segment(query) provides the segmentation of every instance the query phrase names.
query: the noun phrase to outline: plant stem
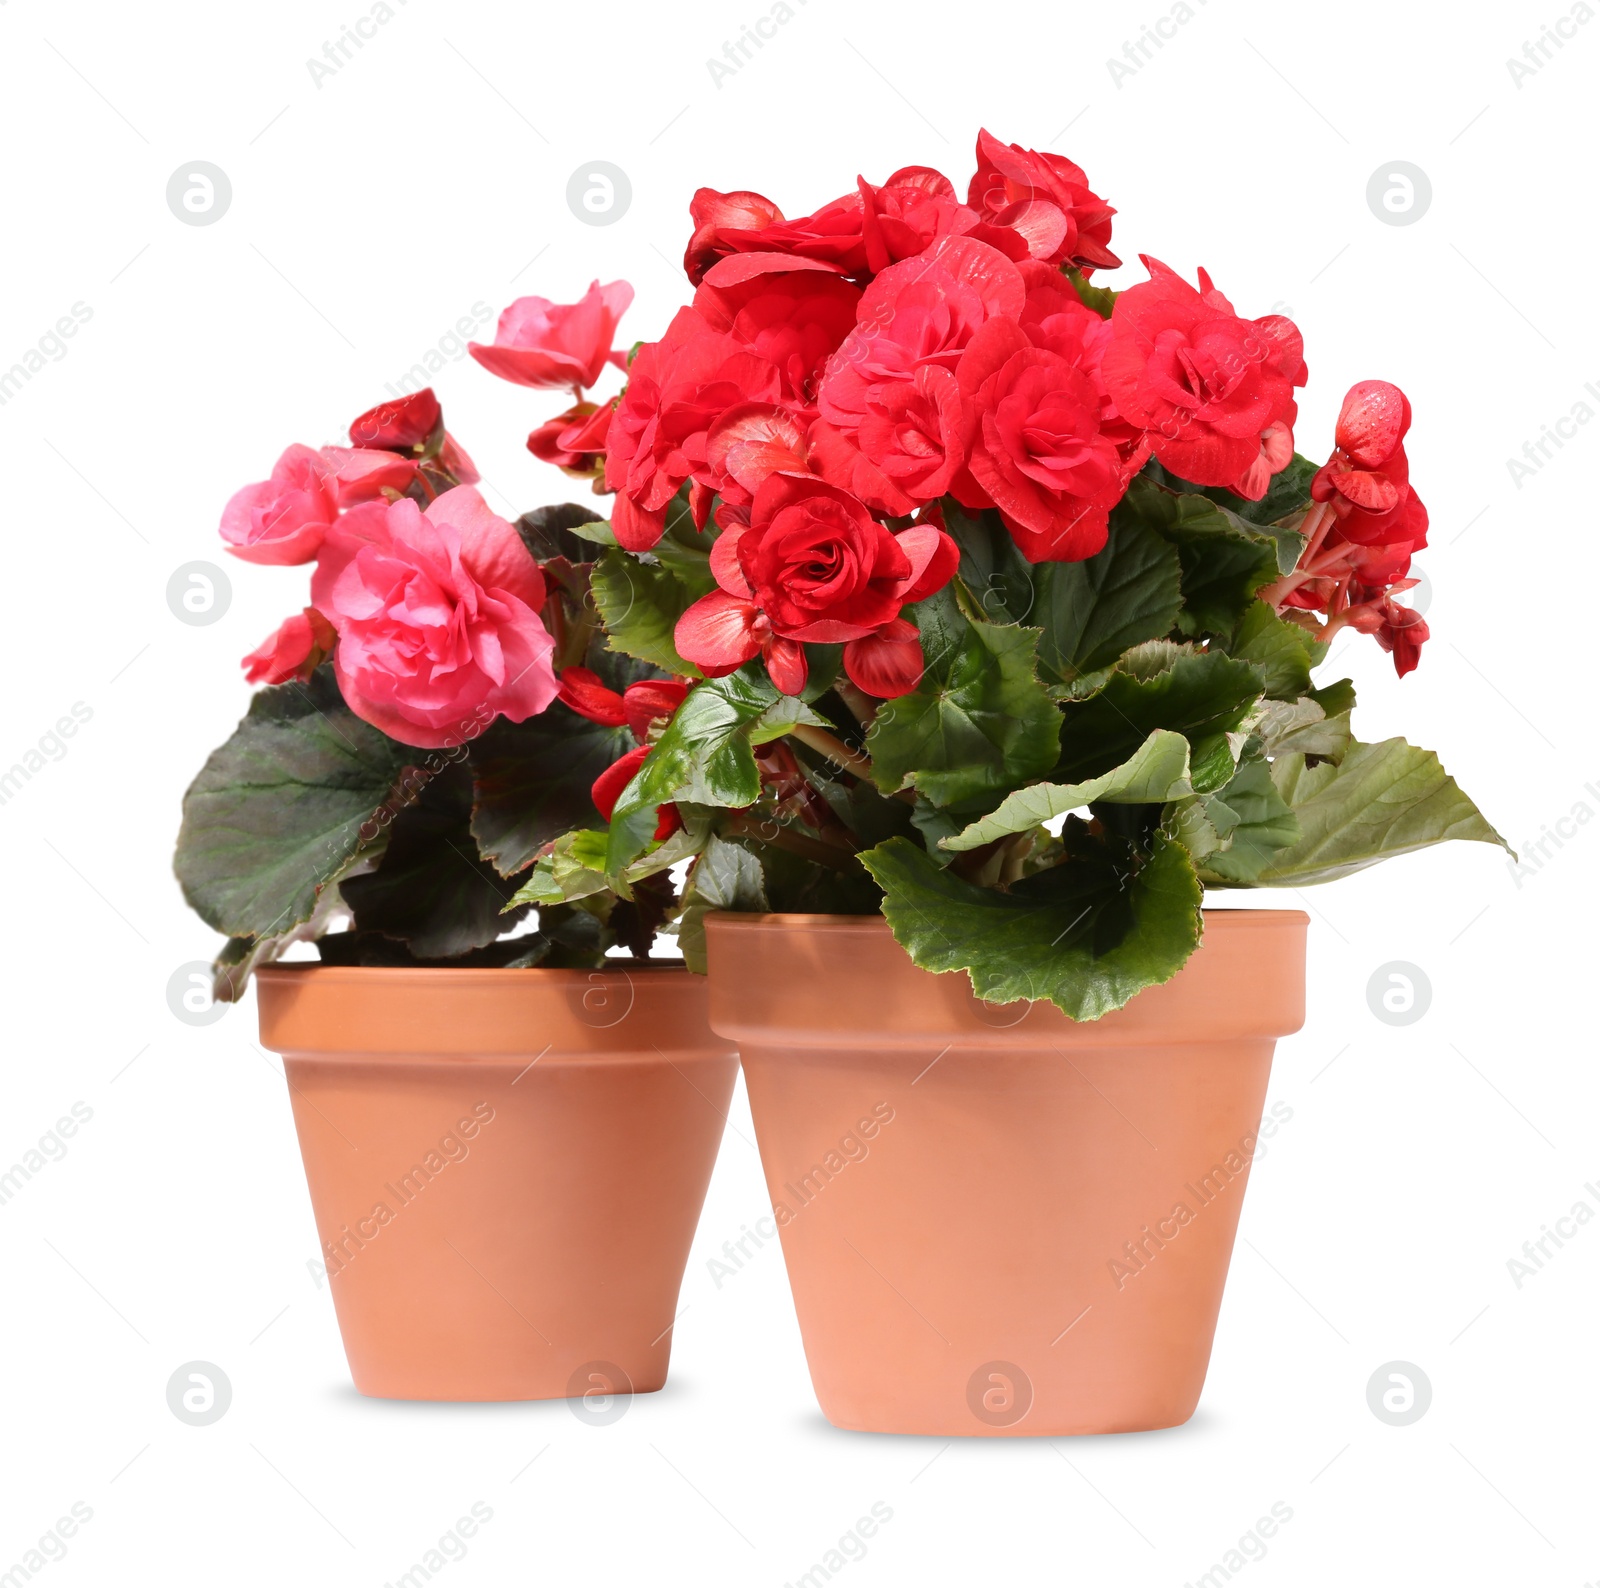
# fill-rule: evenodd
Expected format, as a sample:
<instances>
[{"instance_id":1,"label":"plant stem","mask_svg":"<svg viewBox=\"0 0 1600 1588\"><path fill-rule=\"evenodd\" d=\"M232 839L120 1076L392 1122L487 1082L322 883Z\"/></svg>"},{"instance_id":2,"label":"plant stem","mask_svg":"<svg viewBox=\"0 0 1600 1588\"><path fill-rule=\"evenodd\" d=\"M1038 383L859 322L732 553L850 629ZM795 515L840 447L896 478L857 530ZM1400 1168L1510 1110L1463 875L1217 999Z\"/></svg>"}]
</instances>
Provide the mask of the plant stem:
<instances>
[{"instance_id":1,"label":"plant stem","mask_svg":"<svg viewBox=\"0 0 1600 1588\"><path fill-rule=\"evenodd\" d=\"M852 749L836 736L825 729L805 724L797 724L788 731L803 743L839 766L861 778L870 780L872 776L871 760Z\"/></svg>"},{"instance_id":2,"label":"plant stem","mask_svg":"<svg viewBox=\"0 0 1600 1588\"><path fill-rule=\"evenodd\" d=\"M833 688L834 692L863 728L869 728L876 717L878 706L871 698L845 678L836 678Z\"/></svg>"},{"instance_id":3,"label":"plant stem","mask_svg":"<svg viewBox=\"0 0 1600 1588\"><path fill-rule=\"evenodd\" d=\"M1336 519L1331 503L1318 503L1311 507L1302 523L1302 531L1306 536L1306 542L1295 569L1258 593L1260 598L1279 610L1289 594L1315 575L1313 564L1328 530Z\"/></svg>"},{"instance_id":4,"label":"plant stem","mask_svg":"<svg viewBox=\"0 0 1600 1588\"><path fill-rule=\"evenodd\" d=\"M737 835L748 837L840 871L847 872L853 869L854 849L846 850L843 846L808 837L775 822L755 820L740 812L730 812L727 818L727 830Z\"/></svg>"}]
</instances>

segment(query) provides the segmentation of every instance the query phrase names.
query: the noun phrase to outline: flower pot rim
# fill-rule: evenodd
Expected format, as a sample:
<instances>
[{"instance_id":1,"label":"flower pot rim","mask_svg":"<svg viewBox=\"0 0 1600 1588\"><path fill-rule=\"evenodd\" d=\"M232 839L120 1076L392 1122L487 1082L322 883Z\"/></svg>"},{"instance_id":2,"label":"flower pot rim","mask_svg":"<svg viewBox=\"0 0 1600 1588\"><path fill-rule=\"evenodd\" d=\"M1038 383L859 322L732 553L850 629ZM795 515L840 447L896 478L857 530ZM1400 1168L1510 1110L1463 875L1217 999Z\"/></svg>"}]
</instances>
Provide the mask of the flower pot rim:
<instances>
[{"instance_id":1,"label":"flower pot rim","mask_svg":"<svg viewBox=\"0 0 1600 1588\"><path fill-rule=\"evenodd\" d=\"M706 915L712 1029L740 1046L759 1045L847 1052L936 1049L945 1042L1006 1052L1062 1044L1078 1047L1181 1045L1189 1048L1214 1041L1274 1040L1300 1029L1304 1019L1304 945L1310 918L1303 910L1223 910L1208 911L1199 948L1175 974L1093 1021L1075 1021L1045 997L990 1004L977 996L965 971L933 971L915 965L882 916L717 912Z\"/></svg>"},{"instance_id":2,"label":"flower pot rim","mask_svg":"<svg viewBox=\"0 0 1600 1588\"><path fill-rule=\"evenodd\" d=\"M362 1063L478 1062L513 1056L545 1066L667 1060L669 1055L733 1050L705 1027L706 979L667 963L617 961L614 969L393 967L326 966L309 962L271 967L261 975L257 999L263 1047L285 1054L357 1057Z\"/></svg>"},{"instance_id":3,"label":"flower pot rim","mask_svg":"<svg viewBox=\"0 0 1600 1588\"><path fill-rule=\"evenodd\" d=\"M745 912L720 910L708 912L708 918L734 925L784 925L845 931L889 931L888 921L881 915L852 915L824 913ZM1279 923L1309 926L1311 917L1302 910L1290 908L1251 908L1212 907L1203 909L1202 914L1208 931L1226 920L1240 927L1258 927Z\"/></svg>"},{"instance_id":4,"label":"flower pot rim","mask_svg":"<svg viewBox=\"0 0 1600 1588\"><path fill-rule=\"evenodd\" d=\"M378 981L417 980L437 986L454 984L463 988L486 979L499 983L509 976L535 978L551 986L584 982L597 975L674 972L690 974L682 959L639 960L621 959L605 961L605 965L585 968L532 966L528 967L344 966L311 961L280 963L264 967L253 973L258 981L286 984L313 975L320 981L337 981L355 984Z\"/></svg>"}]
</instances>

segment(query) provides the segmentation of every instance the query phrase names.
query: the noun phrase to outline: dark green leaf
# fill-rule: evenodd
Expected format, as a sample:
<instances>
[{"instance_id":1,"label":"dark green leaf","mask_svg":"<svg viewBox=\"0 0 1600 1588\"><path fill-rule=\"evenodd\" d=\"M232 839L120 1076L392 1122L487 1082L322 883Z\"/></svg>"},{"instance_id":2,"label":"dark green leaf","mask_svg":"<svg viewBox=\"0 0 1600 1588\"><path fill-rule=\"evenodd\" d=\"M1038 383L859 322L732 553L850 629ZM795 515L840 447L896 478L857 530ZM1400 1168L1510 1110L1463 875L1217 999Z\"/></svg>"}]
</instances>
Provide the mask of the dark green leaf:
<instances>
[{"instance_id":1,"label":"dark green leaf","mask_svg":"<svg viewBox=\"0 0 1600 1588\"><path fill-rule=\"evenodd\" d=\"M1201 797L1206 815L1223 844L1203 860L1202 877L1208 883L1251 885L1280 851L1300 840L1301 830L1295 816L1274 785L1270 767L1263 758L1246 760L1228 784L1217 794Z\"/></svg>"},{"instance_id":2,"label":"dark green leaf","mask_svg":"<svg viewBox=\"0 0 1600 1588\"><path fill-rule=\"evenodd\" d=\"M1319 704L1329 718L1352 711L1356 703L1356 695L1352 679L1344 678L1329 685L1309 690L1309 696Z\"/></svg>"},{"instance_id":3,"label":"dark green leaf","mask_svg":"<svg viewBox=\"0 0 1600 1588\"><path fill-rule=\"evenodd\" d=\"M1181 562L1183 605L1179 627L1188 635L1231 633L1254 599L1257 591L1277 578L1280 571L1280 540L1239 518L1203 495L1172 495L1141 474L1113 513L1114 522L1138 521L1156 530L1176 547Z\"/></svg>"},{"instance_id":4,"label":"dark green leaf","mask_svg":"<svg viewBox=\"0 0 1600 1588\"><path fill-rule=\"evenodd\" d=\"M357 932L374 932L403 941L418 958L452 957L486 946L514 924L515 918L501 913L517 886L479 856L469 826L472 808L472 778L467 766L456 765L428 781L415 802L397 816L378 871L345 880L340 891L353 912Z\"/></svg>"},{"instance_id":5,"label":"dark green leaf","mask_svg":"<svg viewBox=\"0 0 1600 1588\"><path fill-rule=\"evenodd\" d=\"M232 938L283 935L311 917L321 890L336 879L363 847L379 841L387 825L386 805L405 767L449 752L427 752L399 744L348 711L328 666L306 684L259 691L235 732L208 760L186 794L174 866L186 900L209 925Z\"/></svg>"},{"instance_id":6,"label":"dark green leaf","mask_svg":"<svg viewBox=\"0 0 1600 1588\"><path fill-rule=\"evenodd\" d=\"M886 794L909 784L938 805L957 805L1007 791L1048 771L1055 760L1059 710L1035 676L1037 629L968 622L948 589L909 610L920 631L927 668L916 691L887 703L879 711L866 740L878 785Z\"/></svg>"},{"instance_id":7,"label":"dark green leaf","mask_svg":"<svg viewBox=\"0 0 1600 1588\"><path fill-rule=\"evenodd\" d=\"M595 525L609 534L609 526L602 522L604 515L594 508L568 503L537 508L520 516L515 526L529 552L539 562L562 556L574 564L591 561L595 553L589 537L580 537L572 532L576 527Z\"/></svg>"},{"instance_id":8,"label":"dark green leaf","mask_svg":"<svg viewBox=\"0 0 1600 1588\"><path fill-rule=\"evenodd\" d=\"M1043 563L1034 570L1038 590L1031 621L1043 630L1038 651L1044 674L1066 682L1114 663L1129 647L1167 635L1178 622L1182 600L1180 560L1175 548L1145 522L1128 514L1113 517L1107 545L1093 557L1078 563Z\"/></svg>"},{"instance_id":9,"label":"dark green leaf","mask_svg":"<svg viewBox=\"0 0 1600 1588\"><path fill-rule=\"evenodd\" d=\"M1457 838L1509 847L1444 770L1435 755L1397 738L1374 744L1351 743L1338 765L1328 761L1310 768L1301 754L1282 757L1273 763L1273 782L1298 819L1303 836L1290 848L1278 854L1257 879L1260 885L1298 886L1335 879L1387 858Z\"/></svg>"},{"instance_id":10,"label":"dark green leaf","mask_svg":"<svg viewBox=\"0 0 1600 1588\"><path fill-rule=\"evenodd\" d=\"M665 532L650 554L682 583L695 600L717 587L709 565L710 550L720 532L709 522L706 531L696 531L688 504L687 485L667 507Z\"/></svg>"},{"instance_id":11,"label":"dark green leaf","mask_svg":"<svg viewBox=\"0 0 1600 1588\"><path fill-rule=\"evenodd\" d=\"M1102 692L1086 701L1066 705L1062 726L1060 760L1052 775L1057 782L1082 782L1101 775L1126 762L1155 730L1166 729L1183 734L1193 744L1238 727L1262 692L1260 669L1219 652L1179 654L1168 669L1147 678L1136 678L1119 670L1113 673Z\"/></svg>"},{"instance_id":12,"label":"dark green leaf","mask_svg":"<svg viewBox=\"0 0 1600 1588\"><path fill-rule=\"evenodd\" d=\"M1028 623L1036 600L1036 569L1026 560L995 509L971 513L950 497L940 503L947 528L961 551L959 576L984 620L1002 625Z\"/></svg>"},{"instance_id":13,"label":"dark green leaf","mask_svg":"<svg viewBox=\"0 0 1600 1588\"><path fill-rule=\"evenodd\" d=\"M590 585L612 649L645 661L674 675L692 678L700 676L699 669L679 656L672 639L677 620L696 598L694 592L665 567L640 561L637 557L619 548L607 551L594 566Z\"/></svg>"},{"instance_id":14,"label":"dark green leaf","mask_svg":"<svg viewBox=\"0 0 1600 1588\"><path fill-rule=\"evenodd\" d=\"M1197 486L1169 473L1153 458L1145 467L1144 476L1178 493L1203 495L1247 522L1260 527L1274 526L1292 514L1302 513L1311 505L1310 483L1319 465L1296 453L1288 465L1271 479L1267 492L1260 501L1252 502L1222 488Z\"/></svg>"},{"instance_id":15,"label":"dark green leaf","mask_svg":"<svg viewBox=\"0 0 1600 1588\"><path fill-rule=\"evenodd\" d=\"M769 908L761 862L746 844L712 836L691 868L684 894L684 909L678 925L678 947L691 971L705 973L704 915L714 910L765 912Z\"/></svg>"},{"instance_id":16,"label":"dark green leaf","mask_svg":"<svg viewBox=\"0 0 1600 1588\"><path fill-rule=\"evenodd\" d=\"M1273 700L1294 701L1307 694L1311 687L1310 669L1320 660L1326 648L1302 627L1279 618L1269 604L1258 599L1247 609L1227 647L1228 652L1239 659L1258 663L1264 670L1266 695Z\"/></svg>"},{"instance_id":17,"label":"dark green leaf","mask_svg":"<svg viewBox=\"0 0 1600 1588\"><path fill-rule=\"evenodd\" d=\"M820 724L821 720L800 699L780 694L757 662L725 677L705 681L692 689L631 783L625 789L613 813L608 869L615 875L644 851L654 832L656 809L665 802L683 799L705 806L744 807L759 799L761 783L752 747L782 735L796 723Z\"/></svg>"},{"instance_id":18,"label":"dark green leaf","mask_svg":"<svg viewBox=\"0 0 1600 1588\"><path fill-rule=\"evenodd\" d=\"M1202 890L1183 845L1157 833L1147 857L1115 840L1096 840L1074 818L1068 821L1066 860L1015 883L1005 892L975 886L936 862L908 839L896 838L861 857L885 891L883 911L896 937L918 965L935 972L967 971L977 996L993 1002L1048 998L1074 1020L1092 1020L1127 1003L1136 993L1175 975L1199 940Z\"/></svg>"},{"instance_id":19,"label":"dark green leaf","mask_svg":"<svg viewBox=\"0 0 1600 1588\"><path fill-rule=\"evenodd\" d=\"M519 724L499 719L470 747L475 799L470 828L478 849L506 877L531 866L541 848L570 829L604 826L589 794L595 779L634 746L629 729L597 725L557 701L544 712Z\"/></svg>"},{"instance_id":20,"label":"dark green leaf","mask_svg":"<svg viewBox=\"0 0 1600 1588\"><path fill-rule=\"evenodd\" d=\"M678 910L678 897L671 878L664 870L633 881L626 897L619 897L612 904L606 924L616 943L626 948L635 959L647 959L657 935Z\"/></svg>"},{"instance_id":21,"label":"dark green leaf","mask_svg":"<svg viewBox=\"0 0 1600 1588\"><path fill-rule=\"evenodd\" d=\"M994 811L941 843L943 848L959 851L974 850L999 838L1029 830L1063 814L1100 802L1163 804L1189 791L1189 742L1178 732L1157 731L1126 761L1103 776L1079 784L1036 783L1010 794Z\"/></svg>"}]
</instances>

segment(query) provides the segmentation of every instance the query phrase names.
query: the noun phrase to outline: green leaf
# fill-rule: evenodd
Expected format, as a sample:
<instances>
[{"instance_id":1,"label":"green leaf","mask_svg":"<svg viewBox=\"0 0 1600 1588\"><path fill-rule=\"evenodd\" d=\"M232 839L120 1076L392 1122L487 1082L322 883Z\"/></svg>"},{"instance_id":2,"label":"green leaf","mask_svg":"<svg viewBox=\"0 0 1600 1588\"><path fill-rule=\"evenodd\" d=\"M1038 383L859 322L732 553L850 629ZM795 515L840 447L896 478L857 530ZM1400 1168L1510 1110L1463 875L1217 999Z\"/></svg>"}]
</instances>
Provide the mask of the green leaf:
<instances>
[{"instance_id":1,"label":"green leaf","mask_svg":"<svg viewBox=\"0 0 1600 1588\"><path fill-rule=\"evenodd\" d=\"M1305 695L1311 688L1310 670L1327 650L1304 629L1279 618L1269 604L1259 600L1251 603L1237 626L1227 649L1235 657L1260 664L1264 670L1267 696L1274 700L1294 701Z\"/></svg>"},{"instance_id":2,"label":"green leaf","mask_svg":"<svg viewBox=\"0 0 1600 1588\"><path fill-rule=\"evenodd\" d=\"M1256 503L1241 499L1223 504L1229 507L1240 517L1259 526L1279 525L1292 515L1303 514L1311 505L1311 482L1320 467L1317 463L1296 453L1285 468L1272 477L1266 494Z\"/></svg>"},{"instance_id":3,"label":"green leaf","mask_svg":"<svg viewBox=\"0 0 1600 1588\"><path fill-rule=\"evenodd\" d=\"M940 840L946 850L968 851L1010 834L1027 831L1063 814L1097 802L1162 804L1189 792L1189 742L1179 733L1159 730L1153 733L1130 759L1099 778L1076 784L1037 783L1009 795L996 810L954 836Z\"/></svg>"},{"instance_id":4,"label":"green leaf","mask_svg":"<svg viewBox=\"0 0 1600 1588\"><path fill-rule=\"evenodd\" d=\"M1067 859L1012 885L1007 893L980 887L943 868L910 840L895 838L861 856L885 892L883 910L894 935L919 966L934 972L966 971L978 997L995 1002L1047 998L1074 1020L1092 1020L1123 1005L1144 988L1171 979L1200 940L1202 890L1183 845L1158 832L1147 856L1115 840L1091 838L1082 824L1069 819Z\"/></svg>"},{"instance_id":5,"label":"green leaf","mask_svg":"<svg viewBox=\"0 0 1600 1588\"><path fill-rule=\"evenodd\" d=\"M1164 729L1183 734L1192 744L1237 728L1261 693L1261 676L1258 667L1217 652L1178 654L1167 669L1147 678L1136 678L1118 669L1102 691L1087 701L1067 705L1062 722L1060 759L1053 776L1060 782L1080 782L1100 776L1128 760L1154 731Z\"/></svg>"},{"instance_id":6,"label":"green leaf","mask_svg":"<svg viewBox=\"0 0 1600 1588\"><path fill-rule=\"evenodd\" d=\"M501 913L516 887L479 856L469 828L472 805L472 778L466 765L454 765L424 785L416 801L397 816L378 871L345 879L340 888L345 902L353 911L357 932L373 932L405 942L417 958L451 957L485 946L514 924Z\"/></svg>"},{"instance_id":7,"label":"green leaf","mask_svg":"<svg viewBox=\"0 0 1600 1588\"><path fill-rule=\"evenodd\" d=\"M1246 760L1221 792L1201 797L1208 822L1222 843L1203 860L1202 879L1209 883L1252 885L1278 852L1300 840L1299 822L1273 783L1270 765L1262 758Z\"/></svg>"},{"instance_id":8,"label":"green leaf","mask_svg":"<svg viewBox=\"0 0 1600 1588\"><path fill-rule=\"evenodd\" d=\"M1348 708L1334 715L1327 715L1316 699L1309 695L1297 701L1276 701L1269 703L1254 724L1253 731L1260 737L1264 753L1271 759L1297 753L1308 756L1339 761L1351 742L1350 713Z\"/></svg>"},{"instance_id":9,"label":"green leaf","mask_svg":"<svg viewBox=\"0 0 1600 1588\"><path fill-rule=\"evenodd\" d=\"M620 548L607 551L595 565L591 577L591 588L612 649L650 663L679 677L698 678L699 669L679 656L672 638L677 621L696 598L695 593L669 570L658 564L646 563Z\"/></svg>"},{"instance_id":10,"label":"green leaf","mask_svg":"<svg viewBox=\"0 0 1600 1588\"><path fill-rule=\"evenodd\" d=\"M762 786L752 747L783 735L798 722L822 726L822 719L799 699L779 693L757 661L726 677L704 681L692 689L614 808L608 868L615 875L645 850L655 829L654 811L663 803L681 799L708 806L741 807L757 802Z\"/></svg>"},{"instance_id":11,"label":"green leaf","mask_svg":"<svg viewBox=\"0 0 1600 1588\"><path fill-rule=\"evenodd\" d=\"M1344 678L1329 685L1309 690L1309 696L1321 705L1327 717L1332 718L1342 713L1349 714L1356 705L1356 694L1352 680Z\"/></svg>"},{"instance_id":12,"label":"green leaf","mask_svg":"<svg viewBox=\"0 0 1600 1588\"><path fill-rule=\"evenodd\" d=\"M605 826L589 794L595 779L634 746L628 729L593 723L557 701L544 712L519 724L499 719L470 747L475 796L470 830L481 854L507 877L531 866L542 847L570 829Z\"/></svg>"},{"instance_id":13,"label":"green leaf","mask_svg":"<svg viewBox=\"0 0 1600 1588\"><path fill-rule=\"evenodd\" d=\"M1038 630L1016 626L968 622L948 589L908 610L919 627L926 666L919 688L880 707L866 741L878 785L886 794L911 785L937 805L955 805L1005 791L1049 771L1055 760L1060 711L1034 675Z\"/></svg>"},{"instance_id":14,"label":"green leaf","mask_svg":"<svg viewBox=\"0 0 1600 1588\"><path fill-rule=\"evenodd\" d=\"M616 545L615 537L609 526L593 508L569 503L538 508L522 515L515 526L524 544L535 559L541 563L556 557L563 557L575 564L592 561L591 541L606 545Z\"/></svg>"},{"instance_id":15,"label":"green leaf","mask_svg":"<svg viewBox=\"0 0 1600 1588\"><path fill-rule=\"evenodd\" d=\"M1302 514L1311 504L1310 485L1319 465L1296 453L1288 465L1271 479L1267 492L1260 501L1252 502L1222 488L1197 486L1169 473L1155 459L1145 466L1144 475L1178 493L1203 495L1250 524L1266 529L1278 527L1283 520L1294 514ZM1280 570L1287 573L1294 565L1292 561ZM1304 537L1295 537L1303 544Z\"/></svg>"},{"instance_id":16,"label":"green leaf","mask_svg":"<svg viewBox=\"0 0 1600 1588\"><path fill-rule=\"evenodd\" d=\"M1221 789L1234 775L1237 765L1237 758L1233 742L1234 736L1225 731L1201 736L1190 749L1190 786L1195 793L1211 793Z\"/></svg>"},{"instance_id":17,"label":"green leaf","mask_svg":"<svg viewBox=\"0 0 1600 1588\"><path fill-rule=\"evenodd\" d=\"M1043 629L1038 652L1042 671L1065 682L1113 664L1130 647L1167 635L1178 622L1182 600L1180 558L1172 545L1137 517L1114 517L1106 546L1092 558L1076 563L1043 563L1035 571L1037 593L1032 620Z\"/></svg>"},{"instance_id":18,"label":"green leaf","mask_svg":"<svg viewBox=\"0 0 1600 1588\"><path fill-rule=\"evenodd\" d=\"M623 867L619 878L614 875L611 882L625 896L632 891L631 885L652 877L700 853L711 833L710 812L708 808L678 801L678 810L684 825L658 844L653 843L644 853ZM608 839L606 853L611 852Z\"/></svg>"},{"instance_id":19,"label":"green leaf","mask_svg":"<svg viewBox=\"0 0 1600 1588\"><path fill-rule=\"evenodd\" d=\"M185 795L174 866L186 900L209 926L228 936L257 938L284 934L311 917L321 891L337 878L363 848L377 843L388 826L386 806L405 768L431 754L398 743L355 716L344 704L329 667L323 667L306 686L295 684L260 691L231 738L211 755Z\"/></svg>"},{"instance_id":20,"label":"green leaf","mask_svg":"<svg viewBox=\"0 0 1600 1588\"><path fill-rule=\"evenodd\" d=\"M1510 849L1441 766L1436 756L1397 738L1375 744L1351 743L1341 762L1308 767L1304 755L1288 755L1273 762L1273 783L1295 814L1303 834L1298 842L1282 853L1256 879L1260 885L1296 887L1344 876L1386 858L1454 839L1492 843Z\"/></svg>"},{"instance_id":21,"label":"green leaf","mask_svg":"<svg viewBox=\"0 0 1600 1588\"><path fill-rule=\"evenodd\" d=\"M607 844L605 833L581 829L558 837L549 853L539 858L504 909L530 904L546 907L592 896L607 890L610 884L604 870Z\"/></svg>"},{"instance_id":22,"label":"green leaf","mask_svg":"<svg viewBox=\"0 0 1600 1588\"><path fill-rule=\"evenodd\" d=\"M691 869L684 894L684 909L678 925L678 946L691 972L706 973L704 918L712 910L764 912L769 908L761 862L754 852L740 843L712 836Z\"/></svg>"},{"instance_id":23,"label":"green leaf","mask_svg":"<svg viewBox=\"0 0 1600 1588\"><path fill-rule=\"evenodd\" d=\"M1181 563L1184 607L1178 623L1185 634L1230 634L1261 589L1281 573L1280 537L1249 524L1203 495L1172 495L1143 474L1134 481L1122 503L1113 511L1113 522L1137 521L1152 527L1176 547Z\"/></svg>"},{"instance_id":24,"label":"green leaf","mask_svg":"<svg viewBox=\"0 0 1600 1588\"><path fill-rule=\"evenodd\" d=\"M688 488L686 485L667 507L665 533L649 554L675 576L696 600L717 587L709 563L710 551L720 532L710 523L705 531L696 531L688 504Z\"/></svg>"},{"instance_id":25,"label":"green leaf","mask_svg":"<svg viewBox=\"0 0 1600 1588\"><path fill-rule=\"evenodd\" d=\"M1001 624L1021 624L1028 621L1037 597L1035 569L1024 557L995 509L973 512L962 508L953 497L945 497L940 503L947 529L961 550L959 577L985 621Z\"/></svg>"}]
</instances>

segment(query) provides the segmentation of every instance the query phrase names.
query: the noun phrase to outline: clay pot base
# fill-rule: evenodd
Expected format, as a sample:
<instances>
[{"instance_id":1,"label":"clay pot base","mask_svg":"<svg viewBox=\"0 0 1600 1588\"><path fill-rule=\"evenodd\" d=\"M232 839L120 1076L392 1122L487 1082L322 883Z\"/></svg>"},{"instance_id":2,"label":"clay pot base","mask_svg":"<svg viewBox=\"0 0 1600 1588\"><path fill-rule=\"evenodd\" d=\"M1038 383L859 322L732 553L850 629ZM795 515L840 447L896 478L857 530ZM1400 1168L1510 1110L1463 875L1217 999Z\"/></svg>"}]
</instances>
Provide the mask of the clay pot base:
<instances>
[{"instance_id":1,"label":"clay pot base","mask_svg":"<svg viewBox=\"0 0 1600 1588\"><path fill-rule=\"evenodd\" d=\"M1097 1023L1076 1025L1049 1005L983 1006L963 976L935 976L912 965L879 918L710 916L712 1026L740 1045L755 1125L816 1394L828 1421L845 1430L950 1436L1064 1435L1152 1430L1185 1423L1200 1396L1277 1037L1301 1024L1306 916L1296 912L1208 912L1205 943L1177 978Z\"/></svg>"},{"instance_id":2,"label":"clay pot base","mask_svg":"<svg viewBox=\"0 0 1600 1588\"><path fill-rule=\"evenodd\" d=\"M362 1395L407 1400L488 1401L588 1397L599 1421L616 1394L653 1392L664 1385L682 1274L720 1140L737 1064L732 1045L712 1035L706 1021L706 981L680 970L633 967L612 971L463 971L279 967L260 976L262 1043L282 1053L330 1286L353 1379Z\"/></svg>"}]
</instances>

